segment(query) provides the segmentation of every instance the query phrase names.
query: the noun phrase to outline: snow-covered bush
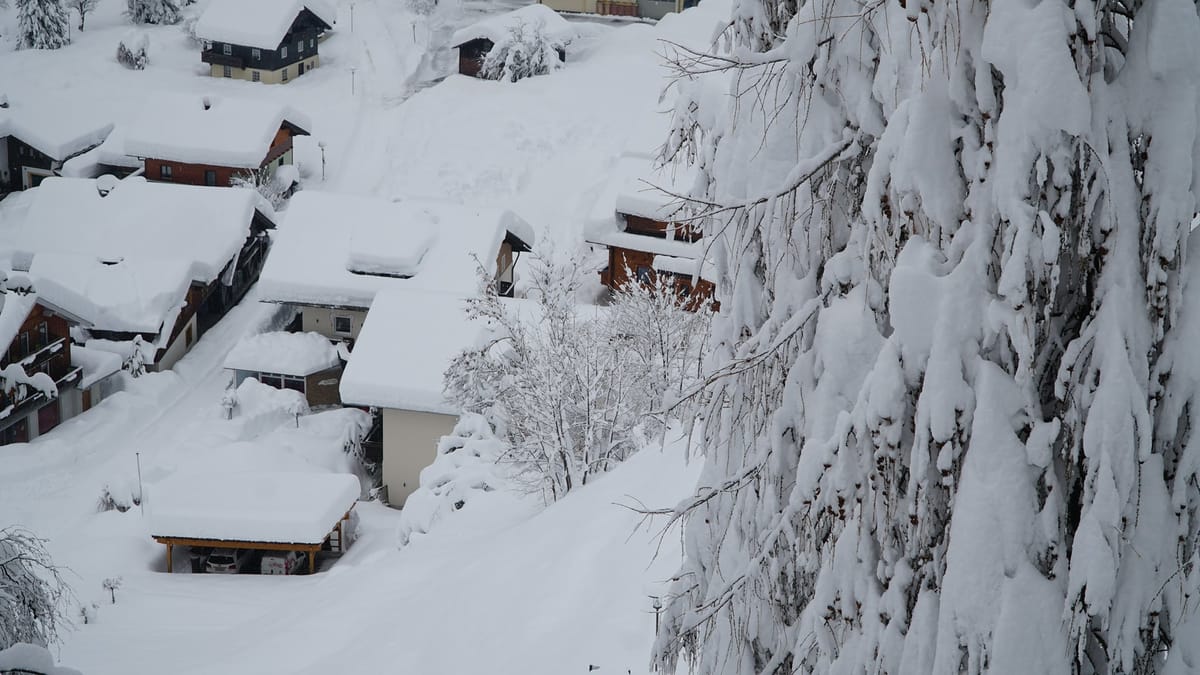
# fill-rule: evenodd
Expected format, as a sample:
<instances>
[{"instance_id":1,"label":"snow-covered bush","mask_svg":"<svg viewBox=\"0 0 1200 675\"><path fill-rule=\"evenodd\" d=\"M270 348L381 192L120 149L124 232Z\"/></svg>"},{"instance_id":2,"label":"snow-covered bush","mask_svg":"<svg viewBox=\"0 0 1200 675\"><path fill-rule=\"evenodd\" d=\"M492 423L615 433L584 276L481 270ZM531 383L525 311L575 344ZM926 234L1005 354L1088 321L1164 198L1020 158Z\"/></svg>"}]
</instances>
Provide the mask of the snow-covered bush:
<instances>
[{"instance_id":1,"label":"snow-covered bush","mask_svg":"<svg viewBox=\"0 0 1200 675\"><path fill-rule=\"evenodd\" d=\"M555 265L536 255L530 266L528 300L507 301L497 297L486 274L482 294L468 302L468 317L489 322L496 336L478 349L468 350L455 359L446 374L447 393L467 410L485 414L510 446L502 460L515 468L519 481L552 502L616 465L639 447L641 424L655 421L643 415L653 407L660 394L642 372L623 337L613 332L608 324L575 303L583 273L577 258Z\"/></svg>"},{"instance_id":2,"label":"snow-covered bush","mask_svg":"<svg viewBox=\"0 0 1200 675\"><path fill-rule=\"evenodd\" d=\"M118 62L128 68L136 70L144 70L149 61L148 57L149 39L145 32L135 31L122 38L117 48L116 55Z\"/></svg>"},{"instance_id":3,"label":"snow-covered bush","mask_svg":"<svg viewBox=\"0 0 1200 675\"><path fill-rule=\"evenodd\" d=\"M16 0L18 15L18 48L57 49L69 44L69 18L61 0Z\"/></svg>"},{"instance_id":4,"label":"snow-covered bush","mask_svg":"<svg viewBox=\"0 0 1200 675\"><path fill-rule=\"evenodd\" d=\"M191 16L183 19L181 26L184 33L189 43L195 47L202 47L205 41L197 35L195 26L199 18L198 16Z\"/></svg>"},{"instance_id":5,"label":"snow-covered bush","mask_svg":"<svg viewBox=\"0 0 1200 675\"><path fill-rule=\"evenodd\" d=\"M565 41L548 36L543 24L539 22L531 23L519 21L509 28L509 33L500 41L495 43L485 58L478 76L487 79L514 82L528 77L546 74L563 67L563 55L567 46Z\"/></svg>"},{"instance_id":6,"label":"snow-covered bush","mask_svg":"<svg viewBox=\"0 0 1200 675\"><path fill-rule=\"evenodd\" d=\"M70 624L67 611L73 595L45 547L46 542L29 531L18 527L0 528L0 651L18 643L29 643L45 647L56 641L60 630Z\"/></svg>"},{"instance_id":7,"label":"snow-covered bush","mask_svg":"<svg viewBox=\"0 0 1200 675\"><path fill-rule=\"evenodd\" d=\"M473 504L478 497L502 488L507 483L497 464L508 446L494 435L487 421L481 415L468 413L460 417L451 435L440 439L436 456L432 464L421 471L419 488L406 499L400 517L398 536L400 546L406 546L414 536L426 533L442 519Z\"/></svg>"},{"instance_id":8,"label":"snow-covered bush","mask_svg":"<svg viewBox=\"0 0 1200 675\"><path fill-rule=\"evenodd\" d=\"M134 24L176 24L182 19L178 4L173 0L127 0L127 15Z\"/></svg>"},{"instance_id":9,"label":"snow-covered bush","mask_svg":"<svg viewBox=\"0 0 1200 675\"><path fill-rule=\"evenodd\" d=\"M124 491L111 489L109 485L105 484L102 488L100 496L97 503L97 510L100 512L115 510L122 513L127 511L139 502L131 490Z\"/></svg>"}]
</instances>

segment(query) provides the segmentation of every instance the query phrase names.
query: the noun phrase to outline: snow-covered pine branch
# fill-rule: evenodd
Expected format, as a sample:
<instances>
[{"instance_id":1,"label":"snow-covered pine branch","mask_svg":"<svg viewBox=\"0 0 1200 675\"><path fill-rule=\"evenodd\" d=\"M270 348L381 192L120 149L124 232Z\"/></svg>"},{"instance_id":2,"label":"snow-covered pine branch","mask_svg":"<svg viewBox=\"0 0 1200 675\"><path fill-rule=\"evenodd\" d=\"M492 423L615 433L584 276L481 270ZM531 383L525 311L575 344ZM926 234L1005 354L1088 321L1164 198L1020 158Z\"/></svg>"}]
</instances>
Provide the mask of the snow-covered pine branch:
<instances>
[{"instance_id":1,"label":"snow-covered pine branch","mask_svg":"<svg viewBox=\"0 0 1200 675\"><path fill-rule=\"evenodd\" d=\"M173 0L127 0L127 9L126 13L132 23L137 24L160 24L165 25L179 23L182 17L178 3Z\"/></svg>"},{"instance_id":2,"label":"snow-covered pine branch","mask_svg":"<svg viewBox=\"0 0 1200 675\"><path fill-rule=\"evenodd\" d=\"M1200 303L1184 290L1187 237L1196 208L1200 22L1194 4L1180 0L1145 3L952 3L735 0L733 19L713 56L674 53L680 99L664 156L697 164L703 191L693 195L717 254L722 312L714 327L715 369L704 417L705 487L676 511L686 522L685 556L656 646L655 666L672 673L681 655L704 675L849 672L1114 672L1187 672L1200 658L1196 607L1200 448L1191 438L1200 373L1188 351L1200 335Z\"/></svg>"},{"instance_id":3,"label":"snow-covered pine branch","mask_svg":"<svg viewBox=\"0 0 1200 675\"><path fill-rule=\"evenodd\" d=\"M61 0L16 0L18 16L18 48L57 49L70 44L68 15Z\"/></svg>"}]
</instances>

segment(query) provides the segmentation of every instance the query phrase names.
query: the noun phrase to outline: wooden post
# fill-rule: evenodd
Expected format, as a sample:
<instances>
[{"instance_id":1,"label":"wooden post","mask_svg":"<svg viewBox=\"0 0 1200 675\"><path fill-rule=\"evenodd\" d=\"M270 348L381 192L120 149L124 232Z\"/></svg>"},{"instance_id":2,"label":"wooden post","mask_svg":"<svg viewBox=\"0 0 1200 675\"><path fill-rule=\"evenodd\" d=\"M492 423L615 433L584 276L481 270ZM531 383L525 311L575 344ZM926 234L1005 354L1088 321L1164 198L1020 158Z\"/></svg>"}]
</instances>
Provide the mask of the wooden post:
<instances>
[{"instance_id":1,"label":"wooden post","mask_svg":"<svg viewBox=\"0 0 1200 675\"><path fill-rule=\"evenodd\" d=\"M169 542L166 543L167 557L167 572L172 574L173 570L173 543Z\"/></svg>"},{"instance_id":2,"label":"wooden post","mask_svg":"<svg viewBox=\"0 0 1200 675\"><path fill-rule=\"evenodd\" d=\"M343 528L344 520L339 520L337 525L338 537L338 551L343 553L346 549Z\"/></svg>"},{"instance_id":3,"label":"wooden post","mask_svg":"<svg viewBox=\"0 0 1200 675\"><path fill-rule=\"evenodd\" d=\"M315 571L315 563L316 549L309 549L309 574L313 574Z\"/></svg>"}]
</instances>

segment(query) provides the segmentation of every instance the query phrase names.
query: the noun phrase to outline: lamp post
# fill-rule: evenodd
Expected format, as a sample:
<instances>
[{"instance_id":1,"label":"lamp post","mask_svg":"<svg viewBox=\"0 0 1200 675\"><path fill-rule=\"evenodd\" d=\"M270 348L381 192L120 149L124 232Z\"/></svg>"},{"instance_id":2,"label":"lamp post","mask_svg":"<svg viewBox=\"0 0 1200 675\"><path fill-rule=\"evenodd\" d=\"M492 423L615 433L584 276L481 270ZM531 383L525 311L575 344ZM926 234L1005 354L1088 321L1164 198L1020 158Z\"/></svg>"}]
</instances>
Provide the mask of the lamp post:
<instances>
[{"instance_id":1,"label":"lamp post","mask_svg":"<svg viewBox=\"0 0 1200 675\"><path fill-rule=\"evenodd\" d=\"M350 69L352 89L352 96L355 95L356 90L355 81L355 74L357 69L355 67L351 67Z\"/></svg>"},{"instance_id":2,"label":"lamp post","mask_svg":"<svg viewBox=\"0 0 1200 675\"><path fill-rule=\"evenodd\" d=\"M355 3L351 1L350 6L350 26L351 32L354 32L354 13Z\"/></svg>"},{"instance_id":3,"label":"lamp post","mask_svg":"<svg viewBox=\"0 0 1200 675\"><path fill-rule=\"evenodd\" d=\"M322 182L326 181L326 172L325 143L322 139L322 141L318 141L318 146L320 150L321 154Z\"/></svg>"}]
</instances>

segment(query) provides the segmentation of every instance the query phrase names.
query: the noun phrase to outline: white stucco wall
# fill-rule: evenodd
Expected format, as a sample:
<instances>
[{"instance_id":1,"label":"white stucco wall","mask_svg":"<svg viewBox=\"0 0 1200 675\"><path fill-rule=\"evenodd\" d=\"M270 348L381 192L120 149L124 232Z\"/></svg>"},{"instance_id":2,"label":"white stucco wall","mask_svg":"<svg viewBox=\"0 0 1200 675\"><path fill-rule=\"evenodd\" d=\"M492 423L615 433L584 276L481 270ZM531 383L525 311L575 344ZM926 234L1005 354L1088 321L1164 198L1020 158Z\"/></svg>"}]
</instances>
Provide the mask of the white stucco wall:
<instances>
[{"instance_id":1,"label":"white stucco wall","mask_svg":"<svg viewBox=\"0 0 1200 675\"><path fill-rule=\"evenodd\" d=\"M332 309L317 307L301 307L302 321L302 330L306 332L315 332L334 340L357 339L363 323L367 314L367 310L354 310ZM351 320L351 333L347 335L334 332L334 316L348 316Z\"/></svg>"},{"instance_id":2,"label":"white stucco wall","mask_svg":"<svg viewBox=\"0 0 1200 675\"><path fill-rule=\"evenodd\" d=\"M383 451L382 478L387 490L389 505L399 508L418 486L420 471L435 461L438 439L451 433L457 420L454 415L387 409L382 411L383 425Z\"/></svg>"}]
</instances>

